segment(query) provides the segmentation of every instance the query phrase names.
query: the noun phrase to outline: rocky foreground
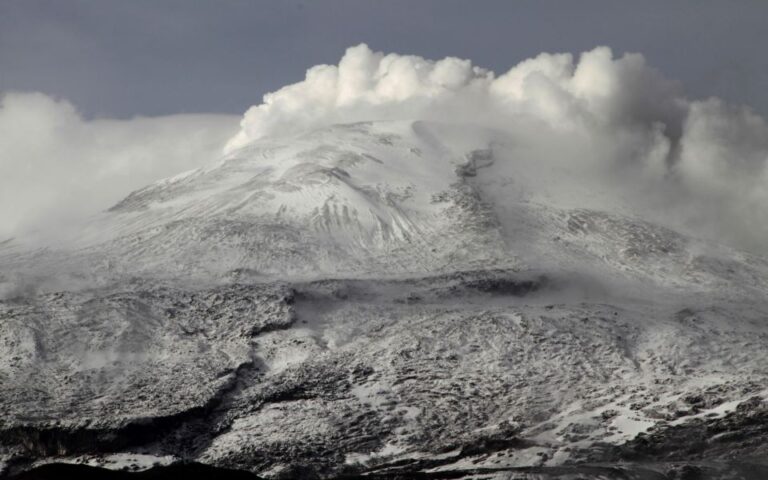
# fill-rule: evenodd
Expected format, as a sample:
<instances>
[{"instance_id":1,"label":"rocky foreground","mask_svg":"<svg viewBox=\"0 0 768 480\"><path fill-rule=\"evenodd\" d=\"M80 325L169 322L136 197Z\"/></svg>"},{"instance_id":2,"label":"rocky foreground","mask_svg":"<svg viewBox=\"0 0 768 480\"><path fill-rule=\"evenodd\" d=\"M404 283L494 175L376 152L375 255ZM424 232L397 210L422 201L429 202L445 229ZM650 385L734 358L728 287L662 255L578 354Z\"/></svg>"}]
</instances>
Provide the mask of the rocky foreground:
<instances>
[{"instance_id":1,"label":"rocky foreground","mask_svg":"<svg viewBox=\"0 0 768 480\"><path fill-rule=\"evenodd\" d=\"M559 478L593 469L609 478L622 478L624 468L664 471L692 463L707 473L735 461L748 463L765 456L768 413L760 358L767 337L752 327L723 331L721 321L732 314L724 306L670 310L661 302L614 305L586 302L555 278L541 272L484 271L396 281L338 280L276 285L234 284L202 290L137 285L133 291L99 291L37 296L34 301L3 301L4 349L13 353L5 367L1 439L9 473L46 460L111 465L111 456L129 453L121 462L147 464L192 461L280 478L334 477L373 473L384 479L419 473L428 478L458 478L459 473L509 471ZM725 376L725 360L749 367ZM82 356L85 347L106 345L100 356ZM627 461L643 467L604 467ZM552 302L567 292L570 302ZM737 314L751 313L740 303Z\"/></svg>"}]
</instances>

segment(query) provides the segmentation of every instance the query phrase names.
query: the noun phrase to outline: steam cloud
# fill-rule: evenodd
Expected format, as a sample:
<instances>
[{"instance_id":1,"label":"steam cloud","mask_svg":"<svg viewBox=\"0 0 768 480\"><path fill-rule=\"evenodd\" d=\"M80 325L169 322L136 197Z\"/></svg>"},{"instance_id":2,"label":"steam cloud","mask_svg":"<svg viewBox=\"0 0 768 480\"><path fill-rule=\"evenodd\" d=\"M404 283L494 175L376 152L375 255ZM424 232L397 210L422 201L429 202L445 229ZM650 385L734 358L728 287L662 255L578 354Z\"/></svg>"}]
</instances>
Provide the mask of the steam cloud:
<instances>
[{"instance_id":1,"label":"steam cloud","mask_svg":"<svg viewBox=\"0 0 768 480\"><path fill-rule=\"evenodd\" d=\"M242 118L240 132L230 138L236 127L233 116L184 115L126 120L84 120L72 105L40 94L10 93L1 98L0 117L0 239L35 229L56 229L91 212L103 210L136 187L217 158L225 141L227 153L262 137L284 135L336 123L398 119L452 121L460 124L484 126L504 132L529 170L537 171L572 207L589 206L584 191L609 190L602 202L620 199L668 224L744 248L765 252L768 235L768 123L745 107L729 105L719 99L689 100L680 86L649 66L641 54L627 54L617 58L604 46L582 54L577 60L570 54L543 54L520 63L501 76L455 57L433 62L419 57L373 52L365 44L350 48L338 64L310 67L304 80L266 95L262 104L250 108Z\"/></svg>"},{"instance_id":2,"label":"steam cloud","mask_svg":"<svg viewBox=\"0 0 768 480\"><path fill-rule=\"evenodd\" d=\"M70 103L38 93L7 93L0 98L0 239L23 235L53 236L64 228L70 228L88 215L104 210L130 192L160 178L193 168L220 155L221 148L236 129L236 117L220 115L183 115L125 120L85 120Z\"/></svg>"},{"instance_id":3,"label":"steam cloud","mask_svg":"<svg viewBox=\"0 0 768 480\"><path fill-rule=\"evenodd\" d=\"M455 57L433 62L420 57L372 52L365 44L349 48L337 66L321 65L308 69L305 80L265 95L262 104L251 107L242 118L240 132L226 144L229 152L261 137L286 134L336 123L397 119L453 121L465 124L477 124L501 130L526 145L525 155L534 159L540 170L556 166L578 171L582 179L594 178L646 211L659 212L658 219L743 248L764 251L768 232L768 174L768 123L745 107L729 105L718 99L688 100L679 85L647 65L642 54L626 54L616 59L610 49L602 46L582 54L577 62L570 54L543 54L520 63L500 76ZM573 175L550 179L566 189ZM570 197L577 208L582 199Z\"/></svg>"}]
</instances>

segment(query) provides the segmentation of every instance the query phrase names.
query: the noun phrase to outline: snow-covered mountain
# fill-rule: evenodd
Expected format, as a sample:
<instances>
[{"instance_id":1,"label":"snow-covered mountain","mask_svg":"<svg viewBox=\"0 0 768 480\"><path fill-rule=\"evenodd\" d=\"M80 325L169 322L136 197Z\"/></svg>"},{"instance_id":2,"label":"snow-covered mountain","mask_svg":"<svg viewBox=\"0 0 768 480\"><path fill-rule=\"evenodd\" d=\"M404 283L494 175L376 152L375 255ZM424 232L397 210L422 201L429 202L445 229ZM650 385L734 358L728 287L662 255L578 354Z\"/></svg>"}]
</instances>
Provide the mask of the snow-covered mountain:
<instances>
[{"instance_id":1,"label":"snow-covered mountain","mask_svg":"<svg viewBox=\"0 0 768 480\"><path fill-rule=\"evenodd\" d=\"M698 238L667 225L665 215L621 196L622 185L586 181L566 164L536 165L519 142L500 131L453 122L389 121L345 124L265 137L233 150L217 163L139 189L88 224L79 235L52 247L30 249L17 242L0 243L0 420L1 452L10 469L40 461L127 458L173 461L181 459L249 470L266 477L331 477L342 474L413 475L508 475L512 472L556 478L592 472L605 478L628 478L629 473L595 464L641 461L637 476L698 471L716 476L733 461L765 456L768 382L764 353L768 343L767 260Z\"/></svg>"}]
</instances>

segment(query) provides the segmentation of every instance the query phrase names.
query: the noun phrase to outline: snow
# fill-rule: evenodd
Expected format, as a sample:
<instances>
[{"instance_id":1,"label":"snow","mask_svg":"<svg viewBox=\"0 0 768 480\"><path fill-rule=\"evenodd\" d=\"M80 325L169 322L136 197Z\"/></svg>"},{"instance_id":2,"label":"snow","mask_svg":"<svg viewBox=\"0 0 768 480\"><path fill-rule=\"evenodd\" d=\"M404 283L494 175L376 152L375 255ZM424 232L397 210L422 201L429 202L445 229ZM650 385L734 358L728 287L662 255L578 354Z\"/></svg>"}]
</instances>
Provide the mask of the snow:
<instances>
[{"instance_id":1,"label":"snow","mask_svg":"<svg viewBox=\"0 0 768 480\"><path fill-rule=\"evenodd\" d=\"M39 466L48 463L61 463L82 464L95 467L106 468L112 470L119 470L142 471L157 466L165 466L178 462L179 458L169 455L156 455L141 453L135 453L123 452L118 453L94 456L90 455L71 457L58 457L44 461L36 462L34 466Z\"/></svg>"},{"instance_id":2,"label":"snow","mask_svg":"<svg viewBox=\"0 0 768 480\"><path fill-rule=\"evenodd\" d=\"M525 155L525 147L486 129L437 123L399 121L338 125L251 144L207 166L138 190L92 223L71 249L26 252L0 249L0 288L10 300L0 302L0 381L11 380L0 397L14 423L44 425L46 414L65 412L72 425L95 417L113 428L119 422L185 412L221 395L197 460L220 464L277 459L258 473L277 476L287 463L339 461L353 466L411 459L437 459L451 463L438 468L557 465L579 459L575 452L602 444L621 444L648 430L727 415L766 381L768 262L670 228L626 202L609 203L614 193L600 190L581 192L578 180L565 192ZM480 444L516 424L515 435L528 444L450 461L467 445ZM117 452L103 462L121 466L173 460ZM340 446L339 459L316 459L310 453ZM706 397L706 406L695 409L685 402L690 395ZM37 278L32 289L20 280Z\"/></svg>"},{"instance_id":3,"label":"snow","mask_svg":"<svg viewBox=\"0 0 768 480\"><path fill-rule=\"evenodd\" d=\"M390 458L406 451L403 447L388 443L382 449L375 452L367 453L351 453L346 455L345 462L347 464L366 464L379 459L386 458Z\"/></svg>"}]
</instances>

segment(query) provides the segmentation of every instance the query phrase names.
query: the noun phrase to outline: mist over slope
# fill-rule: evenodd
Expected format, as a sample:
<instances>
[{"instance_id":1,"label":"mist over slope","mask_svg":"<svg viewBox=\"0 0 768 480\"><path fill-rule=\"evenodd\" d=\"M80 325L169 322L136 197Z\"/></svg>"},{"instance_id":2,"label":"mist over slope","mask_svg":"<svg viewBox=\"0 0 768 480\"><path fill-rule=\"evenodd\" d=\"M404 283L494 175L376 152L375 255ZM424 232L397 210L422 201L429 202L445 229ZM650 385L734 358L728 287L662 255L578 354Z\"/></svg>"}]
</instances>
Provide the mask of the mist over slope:
<instances>
[{"instance_id":1,"label":"mist over slope","mask_svg":"<svg viewBox=\"0 0 768 480\"><path fill-rule=\"evenodd\" d=\"M39 93L23 92L0 92L0 219L0 242L14 237L54 244L78 229L81 223L137 188L167 176L202 165L218 155L222 145L236 128L236 116L207 114L185 114L120 120L103 118L88 119L83 117L71 103Z\"/></svg>"},{"instance_id":2,"label":"mist over slope","mask_svg":"<svg viewBox=\"0 0 768 480\"><path fill-rule=\"evenodd\" d=\"M338 65L319 65L308 70L305 80L266 95L263 103L250 108L242 119L240 133L228 143L228 151L251 140L340 123L383 120L435 120L490 127L502 130L525 145L525 156L532 160L530 167L546 171L554 164L588 176L607 173L601 181L632 190L630 200L664 209L672 221L724 242L762 251L768 222L762 205L766 202L766 163L768 159L768 123L745 107L728 105L717 99L687 100L682 87L648 65L641 54L627 54L616 58L607 46L583 53L576 61L571 54L543 54L523 62L498 75L455 57L433 62L420 57L372 52L365 44L348 49ZM553 177L552 181L567 188L571 178ZM578 205L582 199L574 196L571 206Z\"/></svg>"}]
</instances>

